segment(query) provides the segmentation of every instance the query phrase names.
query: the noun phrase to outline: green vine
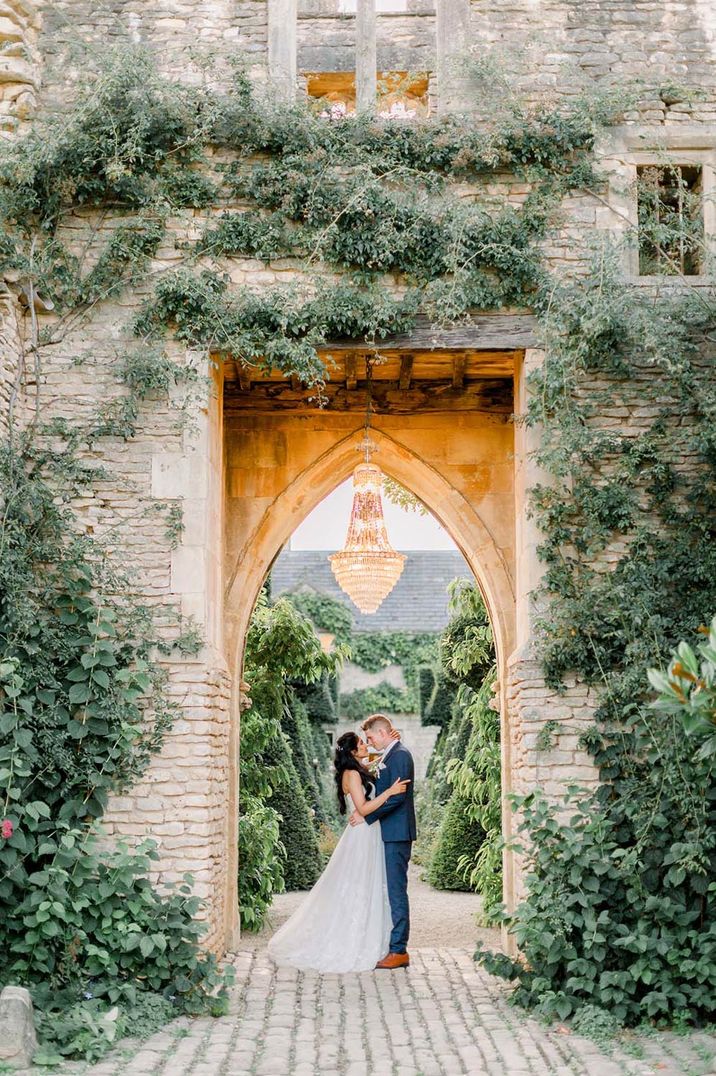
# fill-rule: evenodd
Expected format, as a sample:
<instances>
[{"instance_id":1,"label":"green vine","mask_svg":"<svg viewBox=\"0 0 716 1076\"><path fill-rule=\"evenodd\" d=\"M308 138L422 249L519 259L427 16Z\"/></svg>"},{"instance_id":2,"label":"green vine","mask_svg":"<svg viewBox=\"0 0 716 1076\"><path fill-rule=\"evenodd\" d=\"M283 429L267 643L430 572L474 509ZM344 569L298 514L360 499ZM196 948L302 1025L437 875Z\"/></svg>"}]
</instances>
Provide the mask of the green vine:
<instances>
[{"instance_id":1,"label":"green vine","mask_svg":"<svg viewBox=\"0 0 716 1076\"><path fill-rule=\"evenodd\" d=\"M332 339L349 338L371 345L411 327L421 312L440 325L474 311L528 306L540 319L547 361L533 377L530 421L544 428L538 460L552 479L534 491L534 507L543 535L545 613L540 627L545 678L556 689L575 676L599 688L597 725L584 736L604 782L564 826L538 797L523 802L533 867L527 898L511 922L527 962L500 966L518 980L517 999L549 1015L567 1016L586 1003L627 1020L706 1019L713 1010L714 782L712 762L698 756L676 722L649 710L645 675L716 610L714 304L707 289L677 289L657 296L628 289L604 252L590 275L568 284L548 273L542 251L564 193L598 186L591 161L596 130L609 116L603 100L549 110L506 103L488 131L452 118L410 125L364 118L327 123L300 106L273 110L260 106L242 76L225 97L161 78L149 53L123 47L99 76L80 87L73 112L36 125L28 137L3 145L0 163L0 269L28 302L31 330L19 377L31 360L38 375L45 355L108 298L138 284L149 297L129 328L155 360L120 369L120 396L83 436L134 435L142 403L180 378L157 343L171 334L189 347L229 354L246 365L276 367L312 385L331 375L320 355ZM97 557L76 545L77 520L52 515L50 486L66 489L70 475L92 482L76 459L77 431L53 427L67 448L64 471L42 476L55 453L42 429L30 450L14 444L19 379L11 392L8 480L13 491L3 541L17 553L3 643L3 786L18 826L0 848L8 906L5 970L71 992L93 975L103 991L140 989L137 950L152 962L148 985L193 1000L212 987L215 972L194 947L189 902L171 906L172 929L149 933L154 897L131 865L118 864L111 893L87 834L108 790L140 770L159 741L163 719L143 731L147 629L133 635L131 610L106 599ZM175 272L156 266L172 212L209 206L226 210L197 240L182 241L183 263ZM292 259L301 282L255 292L230 283L226 258ZM670 267L678 219L650 232L650 254ZM518 206L486 190L505 176L519 177L530 190ZM69 248L63 227L75 212L88 223L85 249ZM74 887L86 865L99 888L88 906ZM43 889L15 885L28 863L37 864ZM54 807L66 790L90 818ZM470 203L457 198L456 181L474 186ZM111 926L91 916L109 900ZM51 745L46 773L35 740ZM53 305L48 330L36 313ZM30 598L20 602L15 582L24 581ZM100 655L106 651L117 663L106 673ZM90 747L101 741L99 772ZM125 928L128 907L139 931ZM622 421L604 422L609 407ZM702 240L690 229L689 250Z\"/></svg>"}]
</instances>

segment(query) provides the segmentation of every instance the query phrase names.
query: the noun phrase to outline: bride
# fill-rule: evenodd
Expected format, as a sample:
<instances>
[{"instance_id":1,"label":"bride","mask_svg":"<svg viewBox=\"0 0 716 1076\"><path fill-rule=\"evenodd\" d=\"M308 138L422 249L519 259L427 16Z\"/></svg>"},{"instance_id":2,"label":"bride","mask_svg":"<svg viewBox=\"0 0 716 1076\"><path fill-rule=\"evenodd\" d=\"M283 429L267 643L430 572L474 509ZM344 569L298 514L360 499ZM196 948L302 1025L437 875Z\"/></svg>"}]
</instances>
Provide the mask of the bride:
<instances>
[{"instance_id":1,"label":"bride","mask_svg":"<svg viewBox=\"0 0 716 1076\"><path fill-rule=\"evenodd\" d=\"M340 973L372 970L388 950L392 922L387 890L384 849L379 825L360 825L346 827L322 875L300 906L268 942L268 952L275 963L305 970ZM375 799L373 779L363 763L368 755L368 745L353 732L347 732L338 739L334 762L339 808L342 815L356 810L363 818L377 809L391 796L405 792L408 782L400 779Z\"/></svg>"}]
</instances>

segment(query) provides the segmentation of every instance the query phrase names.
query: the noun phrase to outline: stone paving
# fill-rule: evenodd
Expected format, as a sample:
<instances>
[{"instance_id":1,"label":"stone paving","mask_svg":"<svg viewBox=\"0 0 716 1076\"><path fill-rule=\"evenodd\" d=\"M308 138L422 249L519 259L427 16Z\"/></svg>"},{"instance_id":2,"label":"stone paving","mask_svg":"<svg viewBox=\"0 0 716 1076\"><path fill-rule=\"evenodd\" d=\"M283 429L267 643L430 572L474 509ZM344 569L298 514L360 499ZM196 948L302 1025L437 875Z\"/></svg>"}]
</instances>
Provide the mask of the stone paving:
<instances>
[{"instance_id":1,"label":"stone paving","mask_svg":"<svg viewBox=\"0 0 716 1076\"><path fill-rule=\"evenodd\" d=\"M415 949L409 970L344 976L301 973L273 967L264 948L237 955L237 980L227 1017L180 1019L142 1044L120 1044L111 1056L94 1066L63 1070L93 1076L231 1076L454 1076L479 1073L501 1076L716 1076L716 1037L704 1034L635 1036L605 1049L558 1026L545 1027L507 1003L508 987L476 966L469 948Z\"/></svg>"}]
</instances>

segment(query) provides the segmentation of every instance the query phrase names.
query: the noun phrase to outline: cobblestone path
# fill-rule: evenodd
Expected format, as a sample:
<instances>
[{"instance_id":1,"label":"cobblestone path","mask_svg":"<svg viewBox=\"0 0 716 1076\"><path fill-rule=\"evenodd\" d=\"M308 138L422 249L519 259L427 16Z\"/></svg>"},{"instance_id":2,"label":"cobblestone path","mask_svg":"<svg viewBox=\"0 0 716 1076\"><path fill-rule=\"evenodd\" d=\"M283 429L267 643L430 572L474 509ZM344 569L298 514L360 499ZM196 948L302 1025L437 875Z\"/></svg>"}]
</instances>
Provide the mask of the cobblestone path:
<instances>
[{"instance_id":1,"label":"cobblestone path","mask_svg":"<svg viewBox=\"0 0 716 1076\"><path fill-rule=\"evenodd\" d=\"M237 979L229 1015L222 1018L180 1019L139 1046L122 1045L97 1066L73 1070L93 1076L317 1076L453 1076L485 1073L494 1076L598 1076L714 1076L716 1072L716 1036L695 1033L683 1037L665 1034L631 1039L607 1051L558 1027L547 1028L506 1003L507 987L474 964L470 948L415 949L409 970L342 976L299 973L273 967L264 948L238 954Z\"/></svg>"}]
</instances>

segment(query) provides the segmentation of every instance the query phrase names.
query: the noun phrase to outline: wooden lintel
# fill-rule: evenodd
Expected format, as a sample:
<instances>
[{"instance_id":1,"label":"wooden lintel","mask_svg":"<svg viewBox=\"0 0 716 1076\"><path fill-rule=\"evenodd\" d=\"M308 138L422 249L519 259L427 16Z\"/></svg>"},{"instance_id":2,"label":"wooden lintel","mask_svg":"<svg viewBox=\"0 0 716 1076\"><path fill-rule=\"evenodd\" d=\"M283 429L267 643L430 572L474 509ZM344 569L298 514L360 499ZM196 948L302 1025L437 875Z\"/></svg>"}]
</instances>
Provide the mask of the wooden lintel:
<instances>
[{"instance_id":1,"label":"wooden lintel","mask_svg":"<svg viewBox=\"0 0 716 1076\"><path fill-rule=\"evenodd\" d=\"M357 386L357 360L355 354L351 355L347 355L345 359L345 382L347 390L355 390Z\"/></svg>"},{"instance_id":2,"label":"wooden lintel","mask_svg":"<svg viewBox=\"0 0 716 1076\"><path fill-rule=\"evenodd\" d=\"M458 389L463 388L465 373L467 362L467 356L464 354L456 354L453 360L452 381L453 388Z\"/></svg>"},{"instance_id":3,"label":"wooden lintel","mask_svg":"<svg viewBox=\"0 0 716 1076\"><path fill-rule=\"evenodd\" d=\"M409 389L414 360L414 356L410 352L401 356L399 383L399 388L404 391Z\"/></svg>"},{"instance_id":4,"label":"wooden lintel","mask_svg":"<svg viewBox=\"0 0 716 1076\"><path fill-rule=\"evenodd\" d=\"M476 315L454 325L440 326L433 323L424 315L417 316L414 328L410 332L386 338L380 342L381 349L404 349L412 352L449 349L472 350L507 350L528 348L538 346L535 317L530 314L491 314L487 315ZM332 351L355 351L357 344L355 340L338 340L326 346Z\"/></svg>"}]
</instances>

